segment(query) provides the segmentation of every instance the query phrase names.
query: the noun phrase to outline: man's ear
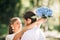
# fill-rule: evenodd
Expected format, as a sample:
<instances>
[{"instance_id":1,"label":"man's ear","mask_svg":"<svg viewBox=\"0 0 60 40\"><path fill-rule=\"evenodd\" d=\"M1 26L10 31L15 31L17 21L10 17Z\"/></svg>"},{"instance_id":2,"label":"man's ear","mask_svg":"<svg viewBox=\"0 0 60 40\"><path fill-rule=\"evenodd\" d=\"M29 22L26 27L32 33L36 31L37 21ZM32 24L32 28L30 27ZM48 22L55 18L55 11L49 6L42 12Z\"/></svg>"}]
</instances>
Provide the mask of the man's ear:
<instances>
[{"instance_id":1,"label":"man's ear","mask_svg":"<svg viewBox=\"0 0 60 40\"><path fill-rule=\"evenodd\" d=\"M30 25L31 21L31 20L32 19L28 18L28 22Z\"/></svg>"}]
</instances>

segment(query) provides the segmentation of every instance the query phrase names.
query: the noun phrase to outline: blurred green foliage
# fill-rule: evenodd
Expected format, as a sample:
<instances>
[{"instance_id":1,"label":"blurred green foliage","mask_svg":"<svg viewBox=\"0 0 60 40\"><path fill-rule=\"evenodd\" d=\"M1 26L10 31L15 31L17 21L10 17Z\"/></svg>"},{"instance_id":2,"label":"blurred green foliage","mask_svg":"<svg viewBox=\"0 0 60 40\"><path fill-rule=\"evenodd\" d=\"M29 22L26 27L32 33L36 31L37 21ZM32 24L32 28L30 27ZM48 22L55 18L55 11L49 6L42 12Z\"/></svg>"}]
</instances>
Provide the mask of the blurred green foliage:
<instances>
[{"instance_id":1,"label":"blurred green foliage","mask_svg":"<svg viewBox=\"0 0 60 40\"><path fill-rule=\"evenodd\" d=\"M8 23L9 19L14 16L20 16L16 13L19 11L20 7L21 6L17 7L16 8L16 4L19 3L20 5L20 0L0 0L0 23L5 23L3 24Z\"/></svg>"},{"instance_id":2,"label":"blurred green foliage","mask_svg":"<svg viewBox=\"0 0 60 40\"><path fill-rule=\"evenodd\" d=\"M56 30L59 32L60 32L60 25L57 25L53 28Z\"/></svg>"}]
</instances>

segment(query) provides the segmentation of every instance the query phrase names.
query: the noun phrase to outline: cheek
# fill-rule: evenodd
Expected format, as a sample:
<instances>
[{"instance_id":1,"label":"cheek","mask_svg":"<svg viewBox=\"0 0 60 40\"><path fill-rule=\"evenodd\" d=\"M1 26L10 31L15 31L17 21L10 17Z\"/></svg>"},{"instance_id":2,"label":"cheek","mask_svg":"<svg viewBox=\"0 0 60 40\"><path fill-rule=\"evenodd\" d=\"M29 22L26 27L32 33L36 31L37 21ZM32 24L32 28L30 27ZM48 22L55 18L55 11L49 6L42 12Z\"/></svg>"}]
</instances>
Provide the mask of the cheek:
<instances>
[{"instance_id":1,"label":"cheek","mask_svg":"<svg viewBox=\"0 0 60 40\"><path fill-rule=\"evenodd\" d=\"M14 24L14 28L17 28L19 26L16 24Z\"/></svg>"},{"instance_id":2,"label":"cheek","mask_svg":"<svg viewBox=\"0 0 60 40\"><path fill-rule=\"evenodd\" d=\"M14 25L14 29L15 28L18 26Z\"/></svg>"},{"instance_id":3,"label":"cheek","mask_svg":"<svg viewBox=\"0 0 60 40\"><path fill-rule=\"evenodd\" d=\"M29 20L28 19L27 24L30 24L32 22Z\"/></svg>"},{"instance_id":4,"label":"cheek","mask_svg":"<svg viewBox=\"0 0 60 40\"><path fill-rule=\"evenodd\" d=\"M23 25L20 24L15 25L19 28Z\"/></svg>"},{"instance_id":5,"label":"cheek","mask_svg":"<svg viewBox=\"0 0 60 40\"><path fill-rule=\"evenodd\" d=\"M19 29L21 25L20 24L16 26L18 27Z\"/></svg>"},{"instance_id":6,"label":"cheek","mask_svg":"<svg viewBox=\"0 0 60 40\"><path fill-rule=\"evenodd\" d=\"M19 30L22 26L22 24L21 24L18 26Z\"/></svg>"}]
</instances>

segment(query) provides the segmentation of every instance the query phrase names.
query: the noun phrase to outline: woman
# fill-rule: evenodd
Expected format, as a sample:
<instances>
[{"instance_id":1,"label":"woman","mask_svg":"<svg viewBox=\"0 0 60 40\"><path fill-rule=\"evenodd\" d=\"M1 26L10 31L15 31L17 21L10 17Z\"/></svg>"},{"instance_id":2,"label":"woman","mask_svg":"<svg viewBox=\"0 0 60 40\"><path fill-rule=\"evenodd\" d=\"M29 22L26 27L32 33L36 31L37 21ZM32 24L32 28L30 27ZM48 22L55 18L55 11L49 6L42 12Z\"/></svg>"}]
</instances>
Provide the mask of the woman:
<instances>
[{"instance_id":1,"label":"woman","mask_svg":"<svg viewBox=\"0 0 60 40\"><path fill-rule=\"evenodd\" d=\"M23 33L28 30L32 28L33 27L26 27L28 28L24 27L22 31L22 25L21 21L18 17L14 17L12 18L11 19L9 25L9 35L6 36L6 40L13 40L14 36L18 33L20 32L21 33L20 37L22 37ZM19 37L18 40L20 39Z\"/></svg>"},{"instance_id":2,"label":"woman","mask_svg":"<svg viewBox=\"0 0 60 40\"><path fill-rule=\"evenodd\" d=\"M6 40L13 40L14 35L20 31L21 31L22 27L22 25L21 20L17 17L13 17L15 18L11 18L9 25L9 35L6 36Z\"/></svg>"}]
</instances>

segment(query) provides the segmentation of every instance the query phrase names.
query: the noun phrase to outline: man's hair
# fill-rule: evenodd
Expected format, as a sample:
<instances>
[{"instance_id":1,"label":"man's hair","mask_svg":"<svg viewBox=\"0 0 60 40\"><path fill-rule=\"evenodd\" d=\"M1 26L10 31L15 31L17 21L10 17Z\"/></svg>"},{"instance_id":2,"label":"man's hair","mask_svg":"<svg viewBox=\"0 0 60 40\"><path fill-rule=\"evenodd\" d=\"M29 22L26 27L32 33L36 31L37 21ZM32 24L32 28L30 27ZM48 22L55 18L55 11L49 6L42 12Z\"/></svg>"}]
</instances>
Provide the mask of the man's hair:
<instances>
[{"instance_id":1,"label":"man's hair","mask_svg":"<svg viewBox=\"0 0 60 40\"><path fill-rule=\"evenodd\" d=\"M32 18L33 16L37 16L31 11L26 12L23 16L23 17L26 21L28 18L31 19L32 22L31 23L35 22L37 19L38 18Z\"/></svg>"}]
</instances>

